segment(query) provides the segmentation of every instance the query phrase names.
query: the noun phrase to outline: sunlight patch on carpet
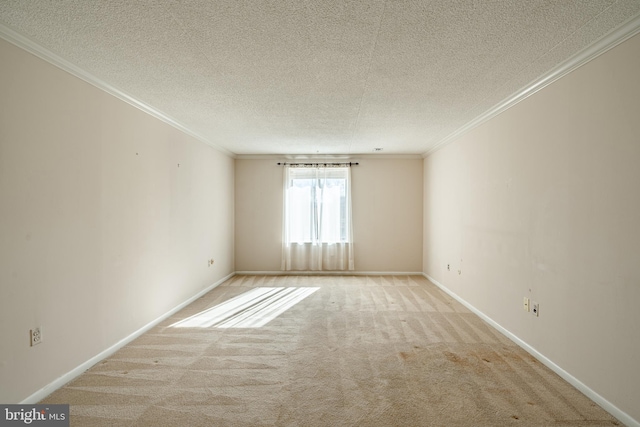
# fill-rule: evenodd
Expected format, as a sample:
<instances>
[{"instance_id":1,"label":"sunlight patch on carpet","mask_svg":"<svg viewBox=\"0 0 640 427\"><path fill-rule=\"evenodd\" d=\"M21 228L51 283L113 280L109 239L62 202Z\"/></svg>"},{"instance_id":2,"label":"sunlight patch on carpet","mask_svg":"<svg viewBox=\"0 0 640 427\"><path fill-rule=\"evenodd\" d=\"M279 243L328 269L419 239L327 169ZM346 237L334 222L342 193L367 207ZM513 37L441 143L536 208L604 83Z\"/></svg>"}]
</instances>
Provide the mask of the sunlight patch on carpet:
<instances>
[{"instance_id":1,"label":"sunlight patch on carpet","mask_svg":"<svg viewBox=\"0 0 640 427\"><path fill-rule=\"evenodd\" d=\"M179 328L206 328L210 327L221 328L257 328L262 327L281 314L318 290L320 287L259 287L246 292L231 299L169 326Z\"/></svg>"}]
</instances>

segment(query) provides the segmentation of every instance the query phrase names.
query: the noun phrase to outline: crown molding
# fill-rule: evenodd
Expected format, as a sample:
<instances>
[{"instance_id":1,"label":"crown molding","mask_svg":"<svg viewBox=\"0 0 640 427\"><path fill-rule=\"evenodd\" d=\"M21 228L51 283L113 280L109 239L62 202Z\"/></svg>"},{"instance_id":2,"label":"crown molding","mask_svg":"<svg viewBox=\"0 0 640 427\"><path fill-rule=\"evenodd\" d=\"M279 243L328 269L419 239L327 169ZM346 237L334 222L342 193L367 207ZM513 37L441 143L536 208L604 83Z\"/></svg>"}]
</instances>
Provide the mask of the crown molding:
<instances>
[{"instance_id":1,"label":"crown molding","mask_svg":"<svg viewBox=\"0 0 640 427\"><path fill-rule=\"evenodd\" d=\"M427 151L420 154L388 154L316 155L239 155L224 148L170 116L100 79L4 25L0 23L0 38L23 49L32 54L129 104L230 157L237 159L279 159L288 160L321 159L342 160L360 158L372 159L377 158L383 159L424 158L459 138L471 130L491 119L583 65L640 32L640 13L597 41L499 103L439 141Z\"/></svg>"},{"instance_id":2,"label":"crown molding","mask_svg":"<svg viewBox=\"0 0 640 427\"><path fill-rule=\"evenodd\" d=\"M204 136L192 130L187 126L179 121L157 109L137 99L123 91L100 79L92 74L61 57L26 37L2 24L0 24L0 38L26 51L68 73L115 97L188 135L226 155L235 158L236 154L213 142Z\"/></svg>"},{"instance_id":3,"label":"crown molding","mask_svg":"<svg viewBox=\"0 0 640 427\"><path fill-rule=\"evenodd\" d=\"M640 33L640 13L604 36L597 41L554 68L512 95L491 108L438 142L427 151L422 154L423 158L446 146L471 130L491 119L578 68L639 33Z\"/></svg>"},{"instance_id":4,"label":"crown molding","mask_svg":"<svg viewBox=\"0 0 640 427\"><path fill-rule=\"evenodd\" d=\"M267 160L290 161L319 160L317 161L350 161L366 159L368 160L381 159L422 159L422 154L356 154L314 155L301 155L269 154L236 154L235 157L238 160Z\"/></svg>"}]
</instances>

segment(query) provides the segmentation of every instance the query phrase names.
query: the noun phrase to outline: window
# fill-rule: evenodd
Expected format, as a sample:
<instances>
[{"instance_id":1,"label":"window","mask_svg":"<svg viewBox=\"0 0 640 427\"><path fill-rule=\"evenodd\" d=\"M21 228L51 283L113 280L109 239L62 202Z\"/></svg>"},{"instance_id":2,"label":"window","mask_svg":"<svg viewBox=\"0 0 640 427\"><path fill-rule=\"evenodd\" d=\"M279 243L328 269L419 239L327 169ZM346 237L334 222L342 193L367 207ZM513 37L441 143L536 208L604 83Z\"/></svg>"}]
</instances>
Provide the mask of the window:
<instances>
[{"instance_id":1,"label":"window","mask_svg":"<svg viewBox=\"0 0 640 427\"><path fill-rule=\"evenodd\" d=\"M284 190L283 253L283 270L340 270L353 269L353 256L350 191L350 167L299 167L285 166Z\"/></svg>"},{"instance_id":2,"label":"window","mask_svg":"<svg viewBox=\"0 0 640 427\"><path fill-rule=\"evenodd\" d=\"M347 188L346 168L339 168L326 169L321 172L317 169L303 168L292 169L290 176L291 182L288 191L287 200L288 202L290 241L300 243L325 243L348 242L348 235L347 209L346 202Z\"/></svg>"}]
</instances>

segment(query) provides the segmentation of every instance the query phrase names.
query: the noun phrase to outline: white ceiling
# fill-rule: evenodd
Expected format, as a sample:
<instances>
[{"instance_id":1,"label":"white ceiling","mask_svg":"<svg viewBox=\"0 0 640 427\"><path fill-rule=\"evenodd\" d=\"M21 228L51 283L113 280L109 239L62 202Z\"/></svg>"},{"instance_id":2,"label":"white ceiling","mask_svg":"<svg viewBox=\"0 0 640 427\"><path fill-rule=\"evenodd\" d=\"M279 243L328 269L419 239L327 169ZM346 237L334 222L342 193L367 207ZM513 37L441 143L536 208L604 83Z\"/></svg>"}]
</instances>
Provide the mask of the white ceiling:
<instances>
[{"instance_id":1,"label":"white ceiling","mask_svg":"<svg viewBox=\"0 0 640 427\"><path fill-rule=\"evenodd\" d=\"M98 1L76 0L43 1L1 0L0 24L4 25L3 35L11 31L112 87L167 116L207 142L235 154L350 155L369 153L381 146L386 154L425 154L482 115L640 13L640 0L369 0L190 0L140 1L120 0Z\"/></svg>"}]
</instances>

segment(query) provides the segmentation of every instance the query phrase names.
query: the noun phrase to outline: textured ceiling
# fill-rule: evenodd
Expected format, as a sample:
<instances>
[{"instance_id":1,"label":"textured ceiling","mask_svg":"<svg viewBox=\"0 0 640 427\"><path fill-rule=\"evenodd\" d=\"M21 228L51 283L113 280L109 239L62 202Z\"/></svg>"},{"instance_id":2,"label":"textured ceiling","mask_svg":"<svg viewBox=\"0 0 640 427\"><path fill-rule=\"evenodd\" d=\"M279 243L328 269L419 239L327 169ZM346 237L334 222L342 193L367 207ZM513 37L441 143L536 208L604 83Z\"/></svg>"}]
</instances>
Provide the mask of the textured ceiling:
<instances>
[{"instance_id":1,"label":"textured ceiling","mask_svg":"<svg viewBox=\"0 0 640 427\"><path fill-rule=\"evenodd\" d=\"M423 154L480 115L640 13L640 0L474 0L368 0L281 0L97 1L75 0L46 1L2 0L0 4L0 24L132 97L160 111L211 143L236 154L370 154L375 147L383 147L386 154Z\"/></svg>"}]
</instances>

